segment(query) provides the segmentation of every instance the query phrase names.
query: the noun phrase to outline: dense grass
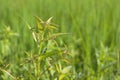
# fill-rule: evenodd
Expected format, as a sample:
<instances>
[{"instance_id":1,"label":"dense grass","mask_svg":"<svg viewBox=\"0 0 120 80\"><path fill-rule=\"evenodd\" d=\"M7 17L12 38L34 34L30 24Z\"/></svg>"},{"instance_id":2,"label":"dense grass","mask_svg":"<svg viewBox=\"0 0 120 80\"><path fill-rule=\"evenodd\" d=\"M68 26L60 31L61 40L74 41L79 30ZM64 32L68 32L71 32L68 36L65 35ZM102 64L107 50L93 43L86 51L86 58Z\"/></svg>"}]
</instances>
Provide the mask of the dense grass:
<instances>
[{"instance_id":1,"label":"dense grass","mask_svg":"<svg viewBox=\"0 0 120 80\"><path fill-rule=\"evenodd\" d=\"M0 36L2 36L4 32L6 37L7 34L9 34L2 30L6 29L6 26L10 26L12 32L18 33L17 37L16 35L10 36L10 38L5 39L1 39L0 46L0 69L2 69L0 72L0 80L10 80L14 79L3 70L5 70L9 72L12 76L17 77L22 80L34 80L37 78L34 74L33 64L28 62L26 63L22 66L19 64L23 64L26 60L26 58L30 58L31 55L37 55L38 51L37 45L34 40L30 31L26 24L26 21L30 26L35 27L36 25L36 19L32 16L38 16L45 21L50 17L53 16L53 22L58 25L58 30L54 32L72 33L69 35L65 35L57 38L57 42L59 46L63 48L66 46L68 51L69 55L62 56L58 55L52 56L53 58L53 66L57 65L61 65L62 67L63 68L67 66L72 66L72 68L68 75L62 80L119 80L120 78L120 35L120 8L119 10L120 5L120 1L118 0L54 0L56 1L48 0L15 0L17 1L9 0L0 0L0 32L1 30ZM50 77L49 74L49 70L45 70L47 71L42 75L41 80L49 80L54 79L59 76L61 76L58 71L54 76ZM62 57L68 60L68 63L62 62L62 60L57 58ZM46 62L43 67L47 67L47 66ZM28 53L29 55L25 54ZM8 65L8 67L5 66Z\"/></svg>"}]
</instances>

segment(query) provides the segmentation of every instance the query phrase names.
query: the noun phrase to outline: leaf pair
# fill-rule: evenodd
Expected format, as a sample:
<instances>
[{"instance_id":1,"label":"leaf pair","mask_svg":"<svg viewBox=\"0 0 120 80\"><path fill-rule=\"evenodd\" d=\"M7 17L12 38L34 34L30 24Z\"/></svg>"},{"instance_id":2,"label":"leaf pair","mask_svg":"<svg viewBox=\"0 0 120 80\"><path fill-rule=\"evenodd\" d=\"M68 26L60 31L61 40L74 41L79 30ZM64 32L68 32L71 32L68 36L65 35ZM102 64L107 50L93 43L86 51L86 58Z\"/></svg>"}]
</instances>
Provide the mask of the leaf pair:
<instances>
[{"instance_id":1,"label":"leaf pair","mask_svg":"<svg viewBox=\"0 0 120 80\"><path fill-rule=\"evenodd\" d=\"M50 29L48 30L53 29L58 29L56 27L51 24L51 21L53 17L50 17L45 23L43 20L36 16L35 18L37 19L37 27L36 28L41 31L43 31L47 29Z\"/></svg>"}]
</instances>

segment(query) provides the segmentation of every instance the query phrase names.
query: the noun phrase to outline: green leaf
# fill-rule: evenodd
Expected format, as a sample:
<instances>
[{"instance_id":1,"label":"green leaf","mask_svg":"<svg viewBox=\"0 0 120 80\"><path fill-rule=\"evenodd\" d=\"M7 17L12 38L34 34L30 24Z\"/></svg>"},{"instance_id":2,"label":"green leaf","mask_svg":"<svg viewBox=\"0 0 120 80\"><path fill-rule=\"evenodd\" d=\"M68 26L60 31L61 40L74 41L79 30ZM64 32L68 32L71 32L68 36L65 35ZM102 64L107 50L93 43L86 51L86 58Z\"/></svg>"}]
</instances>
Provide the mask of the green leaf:
<instances>
[{"instance_id":1,"label":"green leaf","mask_svg":"<svg viewBox=\"0 0 120 80\"><path fill-rule=\"evenodd\" d=\"M93 52L91 52L90 59L91 59L91 63L92 69L93 69L96 74L98 70L98 65L97 58L96 54Z\"/></svg>"},{"instance_id":2,"label":"green leaf","mask_svg":"<svg viewBox=\"0 0 120 80\"><path fill-rule=\"evenodd\" d=\"M36 32L32 32L33 39L34 39L36 43L37 41L37 39L35 33Z\"/></svg>"},{"instance_id":3,"label":"green leaf","mask_svg":"<svg viewBox=\"0 0 120 80\"><path fill-rule=\"evenodd\" d=\"M45 22L37 16L34 17L40 22L43 23Z\"/></svg>"},{"instance_id":4,"label":"green leaf","mask_svg":"<svg viewBox=\"0 0 120 80\"><path fill-rule=\"evenodd\" d=\"M35 17L37 21L37 29L42 30L43 30L43 27L44 21L37 16L35 16Z\"/></svg>"},{"instance_id":5,"label":"green leaf","mask_svg":"<svg viewBox=\"0 0 120 80\"><path fill-rule=\"evenodd\" d=\"M102 71L109 68L110 67L116 64L116 61L114 61L112 62L107 64L100 69L100 71Z\"/></svg>"},{"instance_id":6,"label":"green leaf","mask_svg":"<svg viewBox=\"0 0 120 80\"><path fill-rule=\"evenodd\" d=\"M48 29L53 29L57 30L58 28L54 26L49 26Z\"/></svg>"},{"instance_id":7,"label":"green leaf","mask_svg":"<svg viewBox=\"0 0 120 80\"><path fill-rule=\"evenodd\" d=\"M43 28L42 24L38 21L37 22L37 29L42 30L43 30Z\"/></svg>"},{"instance_id":8,"label":"green leaf","mask_svg":"<svg viewBox=\"0 0 120 80\"><path fill-rule=\"evenodd\" d=\"M50 24L53 17L50 17L46 22L47 25Z\"/></svg>"},{"instance_id":9,"label":"green leaf","mask_svg":"<svg viewBox=\"0 0 120 80\"><path fill-rule=\"evenodd\" d=\"M60 69L59 65L56 64L56 69L58 73L60 73Z\"/></svg>"},{"instance_id":10,"label":"green leaf","mask_svg":"<svg viewBox=\"0 0 120 80\"><path fill-rule=\"evenodd\" d=\"M65 74L61 74L59 78L59 80L63 80L66 75Z\"/></svg>"},{"instance_id":11,"label":"green leaf","mask_svg":"<svg viewBox=\"0 0 120 80\"><path fill-rule=\"evenodd\" d=\"M40 54L41 59L44 59L52 56L57 54L58 53L60 52L57 50L53 50L55 51L46 52L45 54L41 55Z\"/></svg>"},{"instance_id":12,"label":"green leaf","mask_svg":"<svg viewBox=\"0 0 120 80\"><path fill-rule=\"evenodd\" d=\"M29 26L28 22L25 21L26 24L29 30L30 29L31 30L32 29L30 25Z\"/></svg>"},{"instance_id":13,"label":"green leaf","mask_svg":"<svg viewBox=\"0 0 120 80\"><path fill-rule=\"evenodd\" d=\"M64 74L68 73L71 69L72 67L73 66L68 66L64 68L61 72Z\"/></svg>"},{"instance_id":14,"label":"green leaf","mask_svg":"<svg viewBox=\"0 0 120 80\"><path fill-rule=\"evenodd\" d=\"M71 33L55 33L57 34L53 34L53 35L49 37L49 39L53 39L57 37L58 36L69 34Z\"/></svg>"}]
</instances>

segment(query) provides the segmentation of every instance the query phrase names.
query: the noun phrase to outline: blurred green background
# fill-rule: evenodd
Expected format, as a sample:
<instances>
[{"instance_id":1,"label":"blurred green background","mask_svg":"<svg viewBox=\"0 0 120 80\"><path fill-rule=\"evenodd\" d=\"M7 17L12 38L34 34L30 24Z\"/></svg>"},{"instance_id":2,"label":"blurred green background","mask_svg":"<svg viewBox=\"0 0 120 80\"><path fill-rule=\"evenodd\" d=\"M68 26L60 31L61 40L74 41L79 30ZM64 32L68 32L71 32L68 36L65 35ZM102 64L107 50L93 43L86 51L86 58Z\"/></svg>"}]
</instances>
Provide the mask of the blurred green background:
<instances>
[{"instance_id":1,"label":"blurred green background","mask_svg":"<svg viewBox=\"0 0 120 80\"><path fill-rule=\"evenodd\" d=\"M14 75L17 75L21 73L18 64L26 57L24 53L26 51L36 50L36 44L35 44L33 39L32 38L31 33L26 25L25 21L29 23L32 27L36 26L35 18L32 16L39 16L41 19L46 20L50 17L53 16L53 22L58 25L59 29L58 32L72 33L71 34L71 35L64 36L58 41L62 43L64 43L68 46L70 53L72 56L71 60L74 67L74 70L76 74L80 74L84 76L77 80L79 80L83 79L92 80L119 80L120 78L120 25L120 1L118 0L0 0L0 30L4 29L6 25L7 26L10 26L11 30L19 34L19 36L12 39L11 40L9 44L6 41L5 43L1 42L0 47L0 64L12 64L9 69L13 72ZM6 51L7 52L3 52L3 47ZM98 74L97 76L95 75Z\"/></svg>"}]
</instances>

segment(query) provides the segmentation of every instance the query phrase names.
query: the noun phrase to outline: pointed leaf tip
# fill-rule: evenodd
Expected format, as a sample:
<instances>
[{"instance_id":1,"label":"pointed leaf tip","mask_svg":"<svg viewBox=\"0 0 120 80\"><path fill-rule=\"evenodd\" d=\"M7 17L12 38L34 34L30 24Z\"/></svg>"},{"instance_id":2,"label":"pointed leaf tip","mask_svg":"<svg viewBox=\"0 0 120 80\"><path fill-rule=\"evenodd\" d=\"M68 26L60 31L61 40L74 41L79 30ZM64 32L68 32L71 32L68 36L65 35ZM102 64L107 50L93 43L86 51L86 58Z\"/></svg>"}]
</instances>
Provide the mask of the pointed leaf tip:
<instances>
[{"instance_id":1,"label":"pointed leaf tip","mask_svg":"<svg viewBox=\"0 0 120 80\"><path fill-rule=\"evenodd\" d=\"M53 17L50 17L46 22L47 24L51 23L51 21Z\"/></svg>"}]
</instances>

